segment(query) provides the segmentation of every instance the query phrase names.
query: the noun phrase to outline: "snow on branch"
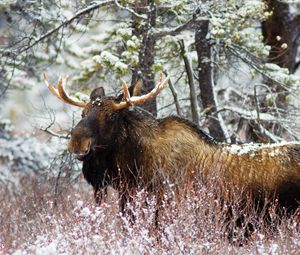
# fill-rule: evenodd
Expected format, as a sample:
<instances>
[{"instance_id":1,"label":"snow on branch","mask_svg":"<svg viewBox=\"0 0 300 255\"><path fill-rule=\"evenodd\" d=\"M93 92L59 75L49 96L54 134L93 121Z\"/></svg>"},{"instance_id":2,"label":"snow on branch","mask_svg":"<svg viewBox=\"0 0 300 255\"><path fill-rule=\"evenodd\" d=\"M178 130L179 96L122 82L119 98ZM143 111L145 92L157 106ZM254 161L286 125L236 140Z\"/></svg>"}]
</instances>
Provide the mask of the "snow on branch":
<instances>
[{"instance_id":1,"label":"snow on branch","mask_svg":"<svg viewBox=\"0 0 300 255\"><path fill-rule=\"evenodd\" d=\"M106 0L108 1L95 2L91 5L79 11L73 16L70 18L66 20L58 26L50 30L46 33L41 36L32 43L30 44L19 52L18 54L25 52L36 45L42 41L47 38L54 33L58 31L62 28L68 25L83 15L91 12L101 7L110 5L114 3L116 1L112 0Z\"/></svg>"},{"instance_id":2,"label":"snow on branch","mask_svg":"<svg viewBox=\"0 0 300 255\"><path fill-rule=\"evenodd\" d=\"M115 5L119 8L123 10L125 10L129 12L135 16L142 19L147 19L146 15L141 15L137 13L132 9L128 7L122 6L118 1L118 0L113 1L115 2Z\"/></svg>"},{"instance_id":3,"label":"snow on branch","mask_svg":"<svg viewBox=\"0 0 300 255\"><path fill-rule=\"evenodd\" d=\"M280 80L279 80L274 77L268 71L267 73L266 68L269 69L274 68L275 65L268 64L268 63L264 65L260 63L259 62L257 58L252 53L241 47L237 45L231 44L233 45L226 45L226 46L233 55L242 60L242 61L250 66L256 71L266 78L269 79L284 89L292 95L297 96L297 91L293 90L292 87L289 87ZM278 66L278 70L275 71L280 71Z\"/></svg>"}]
</instances>

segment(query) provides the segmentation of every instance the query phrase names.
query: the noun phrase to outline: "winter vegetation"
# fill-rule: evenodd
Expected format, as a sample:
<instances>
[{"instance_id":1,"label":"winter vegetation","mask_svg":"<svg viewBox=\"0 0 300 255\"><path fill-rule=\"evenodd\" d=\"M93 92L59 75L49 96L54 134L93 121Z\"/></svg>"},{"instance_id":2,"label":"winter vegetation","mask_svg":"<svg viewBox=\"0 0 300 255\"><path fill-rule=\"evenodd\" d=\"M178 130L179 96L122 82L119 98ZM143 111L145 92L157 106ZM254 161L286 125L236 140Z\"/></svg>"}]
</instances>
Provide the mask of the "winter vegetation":
<instances>
[{"instance_id":1,"label":"winter vegetation","mask_svg":"<svg viewBox=\"0 0 300 255\"><path fill-rule=\"evenodd\" d=\"M243 212L246 222L254 222L257 226L246 244L240 245L246 226L236 229L234 233L235 237L230 243L228 238L230 226L235 224L235 218L228 222L225 215L226 209L222 205L217 188L213 182L208 185L198 182L194 188L189 188L180 203L176 201L171 187L167 188L159 229L154 228L155 206L154 199L141 190L135 195L134 202L129 205L133 212L136 220L134 226L130 223L128 218L121 215L117 209L116 197L112 196L109 201L97 207L83 183L78 183L77 188L71 187L64 190L64 194L54 197L48 190L48 185L37 184L36 180L28 178L23 180L21 192L10 196L1 190L4 206L1 210L1 217L6 218L1 223L1 233L6 234L1 236L1 248L3 252L11 254L148 254L288 254L297 254L299 250L299 223L297 218L282 219L280 224L275 212L271 208L270 213L273 217L271 226L266 224L262 216L257 213L252 205L248 205ZM231 201L233 206L237 206L240 196L236 194ZM276 230L270 231L276 225Z\"/></svg>"},{"instance_id":2,"label":"winter vegetation","mask_svg":"<svg viewBox=\"0 0 300 255\"><path fill-rule=\"evenodd\" d=\"M67 144L71 130L81 118L81 111L60 101L51 94L44 83L43 74L48 73L50 83L55 84L60 76L68 76L66 89L74 99L86 102L91 91L101 85L108 95L116 96L122 91L121 78L131 85L142 79L142 95L151 91L162 73L171 77L168 85L156 99L140 106L155 116L161 117L176 115L190 120L220 143L235 143L228 151L239 156L270 148L269 156L278 157L282 151L271 149L279 144L299 144L300 116L299 84L300 1L260 0L210 0L142 0L89 0L31 1L5 0L0 2L0 192L2 199L0 210L0 254L298 254L300 249L299 210L288 216L282 209L279 214L276 199L268 202L268 207L259 208L251 199L245 200L243 192L221 182L213 177L206 179L198 175L193 184L185 183L183 190L178 196L175 185L166 180L157 223L156 193L149 193L141 186L126 205L130 215L120 213L118 193L110 187L101 205L95 204L92 187L86 183L81 173L82 163L67 151ZM258 147L256 143L266 143Z\"/></svg>"}]
</instances>

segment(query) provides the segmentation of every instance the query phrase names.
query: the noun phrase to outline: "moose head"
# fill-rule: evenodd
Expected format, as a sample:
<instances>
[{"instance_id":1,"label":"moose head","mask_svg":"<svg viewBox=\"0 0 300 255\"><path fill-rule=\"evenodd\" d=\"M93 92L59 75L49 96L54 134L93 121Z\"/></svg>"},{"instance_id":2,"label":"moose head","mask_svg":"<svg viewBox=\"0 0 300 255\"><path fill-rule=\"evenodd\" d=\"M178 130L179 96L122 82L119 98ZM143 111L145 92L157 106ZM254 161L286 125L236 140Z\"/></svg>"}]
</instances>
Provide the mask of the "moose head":
<instances>
[{"instance_id":1,"label":"moose head","mask_svg":"<svg viewBox=\"0 0 300 255\"><path fill-rule=\"evenodd\" d=\"M52 94L64 102L78 107L83 108L82 114L82 118L76 126L71 130L71 137L68 146L69 152L75 154L79 160L85 160L94 150L101 151L108 150L113 146L118 134L118 125L123 113L128 107L142 104L156 97L166 85L169 80L169 76L164 80L162 80L162 75L160 75L160 80L153 89L147 94L138 97L142 84L141 79L133 86L129 88L123 79L122 82L123 93L119 96L106 96L103 87L99 87L93 90L90 95L90 99L88 103L81 102L74 98L70 97L64 88L67 81L67 77L60 77L57 83L57 89L52 86L49 82L46 74L44 74L44 79L48 87Z\"/></svg>"}]
</instances>

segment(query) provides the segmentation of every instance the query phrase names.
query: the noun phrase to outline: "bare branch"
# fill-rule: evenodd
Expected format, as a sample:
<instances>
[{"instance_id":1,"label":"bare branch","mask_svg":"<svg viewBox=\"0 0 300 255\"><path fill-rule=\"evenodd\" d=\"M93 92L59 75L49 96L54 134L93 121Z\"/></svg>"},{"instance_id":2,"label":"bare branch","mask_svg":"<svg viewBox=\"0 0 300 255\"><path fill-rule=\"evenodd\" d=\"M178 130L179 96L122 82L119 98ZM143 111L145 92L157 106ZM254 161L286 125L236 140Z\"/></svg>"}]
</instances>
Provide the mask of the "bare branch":
<instances>
[{"instance_id":1,"label":"bare branch","mask_svg":"<svg viewBox=\"0 0 300 255\"><path fill-rule=\"evenodd\" d=\"M187 55L185 45L183 40L181 40L178 42L181 50L181 55L184 61L186 73L187 75L190 92L190 96L191 108L193 122L197 124L198 125L199 123L198 106L196 91L195 85L194 83L192 67Z\"/></svg>"},{"instance_id":2,"label":"bare branch","mask_svg":"<svg viewBox=\"0 0 300 255\"><path fill-rule=\"evenodd\" d=\"M69 135L61 135L51 130L50 127L47 127L43 129L42 127L40 130L45 132L52 136L62 139L68 139L70 138Z\"/></svg>"},{"instance_id":3,"label":"bare branch","mask_svg":"<svg viewBox=\"0 0 300 255\"><path fill-rule=\"evenodd\" d=\"M94 4L93 4L78 12L72 17L68 19L58 26L52 29L46 33L41 36L32 43L18 52L20 54L24 52L25 52L39 43L50 36L51 35L59 30L63 27L67 26L68 25L83 15L91 12L101 7L110 5L114 3L114 0L108 0L106 1L101 2Z\"/></svg>"},{"instance_id":4,"label":"bare branch","mask_svg":"<svg viewBox=\"0 0 300 255\"><path fill-rule=\"evenodd\" d=\"M192 17L183 24L176 27L172 29L167 29L155 32L153 32L153 37L156 39L158 39L168 35L172 35L172 36L176 35L180 33L186 29L192 26L192 25L195 21L197 19L198 9L194 12L194 13ZM203 18L206 20L207 20L207 18Z\"/></svg>"},{"instance_id":5,"label":"bare branch","mask_svg":"<svg viewBox=\"0 0 300 255\"><path fill-rule=\"evenodd\" d=\"M175 89L171 80L171 78L168 83L172 94L173 96L176 109L178 116L182 116L180 106L180 104L178 100L178 97L176 89ZM167 77L169 75L167 71L164 71L164 73Z\"/></svg>"},{"instance_id":6,"label":"bare branch","mask_svg":"<svg viewBox=\"0 0 300 255\"><path fill-rule=\"evenodd\" d=\"M54 114L52 110L49 110L47 107L47 111L49 115L50 121L48 125L44 128L40 127L39 129L42 131L47 133L52 136L64 139L70 139L69 134L65 135L58 134L58 133L53 131L52 129L51 131L51 127L55 124L56 120L55 114ZM44 101L44 105L45 107L45 103Z\"/></svg>"}]
</instances>

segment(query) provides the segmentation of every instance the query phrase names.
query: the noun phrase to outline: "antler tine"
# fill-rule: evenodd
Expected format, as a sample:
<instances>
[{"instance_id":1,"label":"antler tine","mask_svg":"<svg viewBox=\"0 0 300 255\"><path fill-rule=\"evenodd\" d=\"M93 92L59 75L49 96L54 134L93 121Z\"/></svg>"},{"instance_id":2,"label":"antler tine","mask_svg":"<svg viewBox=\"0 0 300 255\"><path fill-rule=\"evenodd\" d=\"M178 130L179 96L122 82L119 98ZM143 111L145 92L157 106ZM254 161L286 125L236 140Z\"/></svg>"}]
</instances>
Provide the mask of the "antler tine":
<instances>
[{"instance_id":1,"label":"antler tine","mask_svg":"<svg viewBox=\"0 0 300 255\"><path fill-rule=\"evenodd\" d=\"M77 106L83 108L86 106L86 103L85 103L72 99L65 90L64 87L67 81L67 77L62 77L64 78L60 78L58 84L57 83L58 89L58 91L60 96L63 101L72 105Z\"/></svg>"},{"instance_id":2,"label":"antler tine","mask_svg":"<svg viewBox=\"0 0 300 255\"><path fill-rule=\"evenodd\" d=\"M48 88L52 94L58 98L63 101L63 100L60 96L57 90L58 89L56 89L49 83L48 79L48 75L45 73L43 73L44 80Z\"/></svg>"},{"instance_id":3,"label":"antler tine","mask_svg":"<svg viewBox=\"0 0 300 255\"><path fill-rule=\"evenodd\" d=\"M165 80L162 81L162 73L160 76L160 80L154 88L148 94L141 96L136 96L131 98L131 100L132 104L136 105L146 103L144 102L149 101L158 95L166 85L168 82L170 78L170 75L167 76Z\"/></svg>"},{"instance_id":4,"label":"antler tine","mask_svg":"<svg viewBox=\"0 0 300 255\"><path fill-rule=\"evenodd\" d=\"M130 105L131 105L130 93L129 92L128 87L125 80L122 80L123 94L123 96L126 102Z\"/></svg>"},{"instance_id":5,"label":"antler tine","mask_svg":"<svg viewBox=\"0 0 300 255\"><path fill-rule=\"evenodd\" d=\"M131 105L136 105L146 103L144 102L149 101L159 94L161 91L165 86L169 80L170 79L170 75L169 74L163 82L162 80L162 74L160 75L160 79L156 86L147 94L142 96L134 96L130 98L128 90L126 83L125 82L126 88L124 91L124 85L122 82L123 86L124 95L126 102L121 102L114 105L115 109L118 110L126 108L130 106ZM128 93L128 96L125 94ZM126 93L125 91L126 89Z\"/></svg>"},{"instance_id":6,"label":"antler tine","mask_svg":"<svg viewBox=\"0 0 300 255\"><path fill-rule=\"evenodd\" d=\"M60 77L57 83L57 85L58 89L55 88L49 83L47 74L45 73L42 75L44 76L44 80L51 93L62 101L70 104L76 106L83 108L86 106L86 103L85 103L78 101L75 100L71 98L70 97L65 90L63 84L67 83L66 82L66 77Z\"/></svg>"}]
</instances>

